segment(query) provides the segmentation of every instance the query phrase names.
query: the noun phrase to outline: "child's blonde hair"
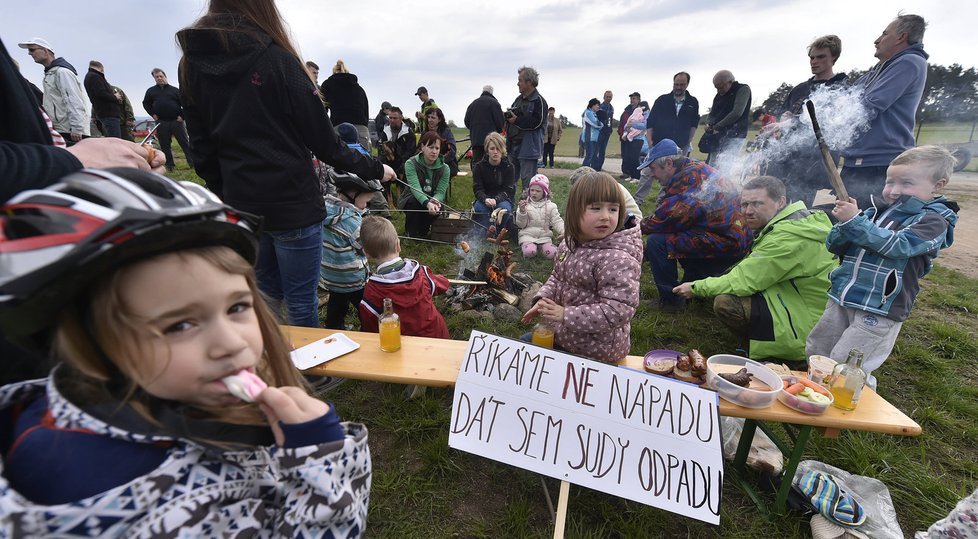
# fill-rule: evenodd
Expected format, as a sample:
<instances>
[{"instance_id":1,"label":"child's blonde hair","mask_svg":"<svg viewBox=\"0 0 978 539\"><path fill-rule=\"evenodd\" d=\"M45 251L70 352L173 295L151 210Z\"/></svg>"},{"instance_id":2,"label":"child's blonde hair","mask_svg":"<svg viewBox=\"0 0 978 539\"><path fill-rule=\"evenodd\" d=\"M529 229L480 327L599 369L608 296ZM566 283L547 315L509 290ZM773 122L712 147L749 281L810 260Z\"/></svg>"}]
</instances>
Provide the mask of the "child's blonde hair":
<instances>
[{"instance_id":1,"label":"child's blonde hair","mask_svg":"<svg viewBox=\"0 0 978 539\"><path fill-rule=\"evenodd\" d=\"M932 181L935 185L943 179L949 182L956 163L955 157L945 148L934 145L926 145L908 149L903 152L892 161L889 165L913 165L921 168L929 174Z\"/></svg>"},{"instance_id":2,"label":"child's blonde hair","mask_svg":"<svg viewBox=\"0 0 978 539\"><path fill-rule=\"evenodd\" d=\"M623 225L626 217L624 197L617 181L609 174L602 172L590 172L579 177L572 186L568 198L565 219L565 230L567 247L572 251L582 243L581 220L589 204L602 202L615 203L619 205L618 220L614 230L620 229Z\"/></svg>"},{"instance_id":3,"label":"child's blonde hair","mask_svg":"<svg viewBox=\"0 0 978 539\"><path fill-rule=\"evenodd\" d=\"M379 259L398 254L398 238L396 230L390 221L380 216L371 215L364 218L360 230L360 241L364 251L370 258Z\"/></svg>"},{"instance_id":4,"label":"child's blonde hair","mask_svg":"<svg viewBox=\"0 0 978 539\"><path fill-rule=\"evenodd\" d=\"M502 157L506 157L507 153L506 148L505 138L499 133L495 132L490 132L486 137L484 143L484 149L488 149L491 143L495 145L501 150Z\"/></svg>"},{"instance_id":5,"label":"child's blonde hair","mask_svg":"<svg viewBox=\"0 0 978 539\"><path fill-rule=\"evenodd\" d=\"M150 422L157 423L150 410L150 397L139 389L137 381L147 375L143 369L147 366L142 360L148 353L147 338L162 337L161 333L130 313L121 297L121 282L134 263L102 277L91 288L92 294L70 304L60 317L55 336L54 352L73 373L65 390L80 404L119 401L130 405ZM253 297L253 303L264 344L263 360L256 367L257 374L271 386L305 386L302 376L294 366L289 355L291 349L274 316L266 304L257 286L253 267L230 247L212 246L160 254L150 258L141 259L135 263L151 261L159 257L175 255L185 258L198 257L229 274L244 276ZM238 424L265 425L268 421L256 404L242 404L237 406L201 410L205 419ZM114 394L107 386L113 386L125 395Z\"/></svg>"}]
</instances>

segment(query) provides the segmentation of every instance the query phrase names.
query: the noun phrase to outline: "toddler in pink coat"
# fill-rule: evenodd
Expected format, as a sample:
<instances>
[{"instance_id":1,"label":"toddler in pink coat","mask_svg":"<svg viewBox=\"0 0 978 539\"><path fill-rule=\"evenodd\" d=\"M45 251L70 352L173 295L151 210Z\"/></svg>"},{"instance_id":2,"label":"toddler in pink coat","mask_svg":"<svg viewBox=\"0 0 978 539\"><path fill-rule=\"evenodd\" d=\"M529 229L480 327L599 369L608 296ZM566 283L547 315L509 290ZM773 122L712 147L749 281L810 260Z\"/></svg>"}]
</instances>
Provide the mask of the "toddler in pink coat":
<instances>
[{"instance_id":1,"label":"toddler in pink coat","mask_svg":"<svg viewBox=\"0 0 978 539\"><path fill-rule=\"evenodd\" d=\"M549 178L542 174L538 174L531 179L527 191L528 197L520 201L515 216L515 223L519 229L518 240L524 257L534 257L539 250L547 259L553 259L557 252L553 239L555 234L557 244L564 235L564 222L555 203L550 200Z\"/></svg>"}]
</instances>

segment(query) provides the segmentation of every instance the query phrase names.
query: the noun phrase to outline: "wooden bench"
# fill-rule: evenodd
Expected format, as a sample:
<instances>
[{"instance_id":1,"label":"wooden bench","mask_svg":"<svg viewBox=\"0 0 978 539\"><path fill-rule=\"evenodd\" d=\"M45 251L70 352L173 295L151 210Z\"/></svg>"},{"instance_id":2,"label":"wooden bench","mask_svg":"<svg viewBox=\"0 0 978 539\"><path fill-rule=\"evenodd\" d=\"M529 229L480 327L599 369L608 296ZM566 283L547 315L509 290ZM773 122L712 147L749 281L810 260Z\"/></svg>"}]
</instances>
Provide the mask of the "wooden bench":
<instances>
[{"instance_id":1,"label":"wooden bench","mask_svg":"<svg viewBox=\"0 0 978 539\"><path fill-rule=\"evenodd\" d=\"M785 478L793 477L812 431L816 429L825 437L836 438L842 430L866 431L901 436L918 436L922 427L867 386L855 411L847 412L831 407L823 415L813 416L794 411L776 401L769 408L759 409L744 408L719 398L719 411L722 416L744 418L745 423L733 465L740 473L742 485L752 493L754 488L743 480L746 459L756 429L760 428L772 438L786 455ZM380 350L378 334L349 331L342 331L360 345L360 349L303 372L312 375L325 375L344 378L433 387L450 387L454 386L468 343L464 341L403 336L401 350L389 354ZM330 330L283 326L292 346L297 348L337 332ZM777 423L794 426L798 430L794 440L787 443L782 440L768 427L766 423ZM774 510L783 514L791 479L782 482L775 499ZM642 356L627 356L620 366L644 371ZM759 496L753 495L763 510Z\"/></svg>"}]
</instances>

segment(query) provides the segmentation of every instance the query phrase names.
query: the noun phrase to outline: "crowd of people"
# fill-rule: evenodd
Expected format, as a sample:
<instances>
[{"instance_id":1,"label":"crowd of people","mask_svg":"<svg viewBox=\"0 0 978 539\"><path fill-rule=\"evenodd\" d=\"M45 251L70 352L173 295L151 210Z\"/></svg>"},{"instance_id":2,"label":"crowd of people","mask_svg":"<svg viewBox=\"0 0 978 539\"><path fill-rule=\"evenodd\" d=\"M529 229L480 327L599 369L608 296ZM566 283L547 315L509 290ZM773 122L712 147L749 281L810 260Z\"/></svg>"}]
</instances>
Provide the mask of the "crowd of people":
<instances>
[{"instance_id":1,"label":"crowd of people","mask_svg":"<svg viewBox=\"0 0 978 539\"><path fill-rule=\"evenodd\" d=\"M4 52L0 62L5 123L1 128L0 321L2 355L40 378L0 388L4 524L26 536L122 534L135 537L252 527L274 536L359 536L365 531L371 472L366 426L341 421L333 405L313 396L309 381L294 368L279 323L320 328L318 287L328 290L325 327L343 329L352 305L364 331L377 331L384 298L392 298L405 334L449 339L449 330L432 297L448 290L448 280L420 262L402 257L399 233L373 206L404 211L405 236L424 239L445 205L461 157L443 112L422 85L414 123L387 101L376 117L377 149L369 138L367 94L342 59L320 85L318 64L301 60L273 0L211 1L204 15L176 35L181 52L178 90L157 67L142 105L155 121L161 152L132 141L132 108L124 94L107 82L104 65L92 60L82 86L75 70L44 38L18 43L45 71L43 90L30 87ZM913 146L913 116L926 72L922 17L900 14L876 40L878 65L858 81L871 121L870 130L841 152L844 178L854 197L836 200L828 213L811 209L814 188L825 182L823 171L758 175L738 189L717 166L717 156L743 150L750 118L751 88L723 69L712 77L716 92L699 145L707 161L689 157L701 114L685 71L650 105L635 91L617 121L623 160L619 179L602 171L615 113L612 91L590 100L582 116L583 167L574 172L564 208L551 198L551 180L537 169L553 156L563 128L539 91L540 73L526 65L517 70L518 95L505 111L488 85L465 112L472 139L473 221L484 229L492 222L511 231L523 256L552 259L554 269L522 320L542 319L553 327L557 349L615 364L631 351L630 327L640 303L639 278L646 260L657 289L656 309L675 314L693 297L713 297L718 318L746 340L751 358L803 363L810 353L842 359L851 348L863 350L868 377L886 360L936 255L952 243L957 206L940 195L955 162L946 149ZM830 68L841 52L841 40L825 35L808 48L813 78L795 87L766 136L790 129L813 86L844 83ZM175 167L170 140L174 136L206 188L159 175ZM269 385L244 402L230 393L226 377L256 375ZM656 182L659 187L652 213L640 211Z\"/></svg>"}]
</instances>

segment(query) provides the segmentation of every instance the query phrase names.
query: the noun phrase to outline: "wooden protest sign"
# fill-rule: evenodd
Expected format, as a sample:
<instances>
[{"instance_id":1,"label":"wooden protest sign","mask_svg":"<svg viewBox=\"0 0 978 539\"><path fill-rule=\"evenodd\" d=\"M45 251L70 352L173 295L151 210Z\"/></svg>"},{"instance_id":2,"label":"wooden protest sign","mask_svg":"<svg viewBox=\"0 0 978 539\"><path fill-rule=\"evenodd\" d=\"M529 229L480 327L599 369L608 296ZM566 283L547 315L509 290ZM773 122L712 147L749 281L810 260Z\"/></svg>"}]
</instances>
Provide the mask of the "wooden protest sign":
<instances>
[{"instance_id":1,"label":"wooden protest sign","mask_svg":"<svg viewBox=\"0 0 978 539\"><path fill-rule=\"evenodd\" d=\"M667 378L590 360L473 330L461 367L454 392L449 446L562 480L718 525L723 472L717 393Z\"/></svg>"}]
</instances>

